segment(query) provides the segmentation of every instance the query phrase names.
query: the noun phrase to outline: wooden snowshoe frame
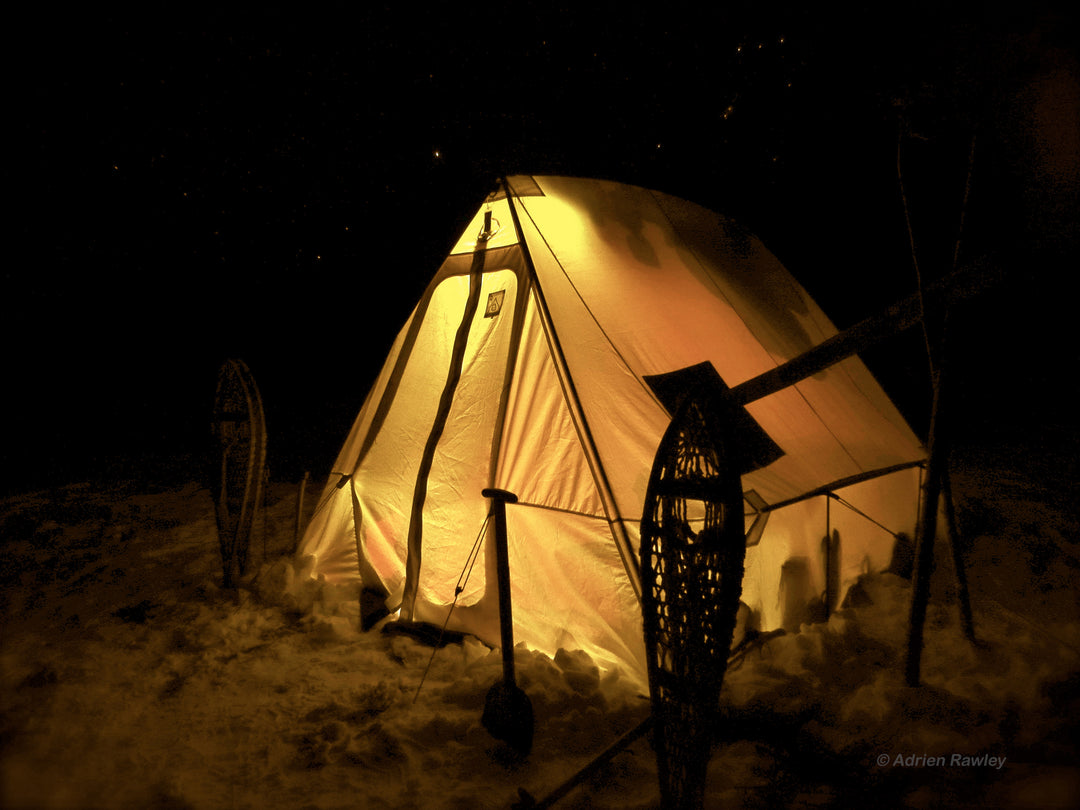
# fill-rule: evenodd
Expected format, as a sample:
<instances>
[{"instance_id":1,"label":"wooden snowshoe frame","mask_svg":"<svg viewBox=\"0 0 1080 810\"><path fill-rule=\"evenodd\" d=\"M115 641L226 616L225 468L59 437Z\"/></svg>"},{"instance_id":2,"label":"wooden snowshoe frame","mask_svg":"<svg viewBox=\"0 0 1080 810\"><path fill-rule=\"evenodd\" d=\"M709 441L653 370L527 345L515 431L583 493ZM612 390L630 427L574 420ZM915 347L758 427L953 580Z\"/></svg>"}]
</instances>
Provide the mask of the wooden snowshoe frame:
<instances>
[{"instance_id":1,"label":"wooden snowshoe frame","mask_svg":"<svg viewBox=\"0 0 1080 810\"><path fill-rule=\"evenodd\" d=\"M689 396L682 402L660 444L647 492L642 524L641 560L643 585L642 607L656 752L663 807L700 807L721 686L734 630L744 570L745 540L740 464L722 430L731 421L717 416L716 403L706 396Z\"/></svg>"},{"instance_id":2,"label":"wooden snowshoe frame","mask_svg":"<svg viewBox=\"0 0 1080 810\"><path fill-rule=\"evenodd\" d=\"M659 446L646 495L641 528L642 611L654 729L653 734L663 808L701 808L713 735L710 728L714 721L741 594L746 543L740 475L775 458L742 406L796 383L921 322L928 301L946 309L952 303L974 296L999 280L996 275L957 271L879 314L836 335L794 359L729 390L724 385L696 385L684 396ZM924 557L917 569L908 670L908 682L916 685L925 597L920 592L920 580L926 581L930 557L926 550L933 542L933 520L927 517L916 538ZM937 510L940 454L934 450L944 444L932 423L928 464L930 484L922 511ZM940 379L935 380L934 417L938 416ZM969 616L965 589L961 597Z\"/></svg>"},{"instance_id":3,"label":"wooden snowshoe frame","mask_svg":"<svg viewBox=\"0 0 1080 810\"><path fill-rule=\"evenodd\" d=\"M249 545L256 509L261 500L266 454L265 420L261 396L250 371L244 361L233 359L225 362L219 371L212 420L212 434L220 456L218 463L211 465L212 491L215 501L218 532L222 556L225 588L232 588L246 572Z\"/></svg>"}]
</instances>

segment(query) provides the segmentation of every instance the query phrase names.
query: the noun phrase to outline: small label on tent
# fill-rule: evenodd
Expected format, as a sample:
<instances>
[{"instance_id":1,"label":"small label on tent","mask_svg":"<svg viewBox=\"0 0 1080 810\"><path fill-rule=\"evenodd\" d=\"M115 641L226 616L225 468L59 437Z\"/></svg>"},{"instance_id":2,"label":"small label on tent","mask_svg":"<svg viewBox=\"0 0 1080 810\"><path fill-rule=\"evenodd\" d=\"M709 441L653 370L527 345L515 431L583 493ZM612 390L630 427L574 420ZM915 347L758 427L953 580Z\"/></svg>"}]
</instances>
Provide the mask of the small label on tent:
<instances>
[{"instance_id":1,"label":"small label on tent","mask_svg":"<svg viewBox=\"0 0 1080 810\"><path fill-rule=\"evenodd\" d=\"M485 317L494 317L499 314L503 305L505 290L500 290L489 294L485 313Z\"/></svg>"}]
</instances>

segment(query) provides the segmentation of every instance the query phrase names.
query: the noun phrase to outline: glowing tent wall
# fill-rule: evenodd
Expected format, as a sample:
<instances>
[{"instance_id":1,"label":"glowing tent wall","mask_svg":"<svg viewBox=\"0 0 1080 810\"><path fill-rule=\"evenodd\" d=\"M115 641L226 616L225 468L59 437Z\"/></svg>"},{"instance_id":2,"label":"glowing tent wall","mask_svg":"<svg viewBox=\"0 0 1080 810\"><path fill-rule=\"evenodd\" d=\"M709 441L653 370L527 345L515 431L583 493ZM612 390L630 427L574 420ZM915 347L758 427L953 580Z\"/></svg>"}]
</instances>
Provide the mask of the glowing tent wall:
<instances>
[{"instance_id":1,"label":"glowing tent wall","mask_svg":"<svg viewBox=\"0 0 1080 810\"><path fill-rule=\"evenodd\" d=\"M298 551L314 557L314 570L332 581L357 580L386 593L388 605L414 620L441 623L489 505L479 492L490 485L517 493L520 502L507 508L516 639L549 654L561 647L584 649L601 664L643 673L643 646L635 581L641 510L655 449L670 417L643 379L708 361L731 387L809 350L837 331L797 282L755 238L718 215L668 195L603 181L516 177L509 180L531 264L518 242L506 198L496 194L479 210L399 334L336 462L320 507ZM760 543L748 551L744 598L770 628L782 620L780 571L789 559L803 559L812 589L824 590L819 544L826 530L824 496L796 500L836 482L919 461L925 451L860 360L851 358L812 378L749 405L747 410L785 453L776 461L743 477L743 486L767 504L796 501L772 513ZM841 533L843 582L848 584L863 569L887 566L895 531L913 531L918 499L918 470L907 469L851 486L840 494L877 523L838 505L830 510L830 526ZM490 553L459 598L450 626L498 644L498 608ZM478 240L488 211L494 234ZM448 386L457 361L461 379ZM480 303L469 317L468 300Z\"/></svg>"}]
</instances>

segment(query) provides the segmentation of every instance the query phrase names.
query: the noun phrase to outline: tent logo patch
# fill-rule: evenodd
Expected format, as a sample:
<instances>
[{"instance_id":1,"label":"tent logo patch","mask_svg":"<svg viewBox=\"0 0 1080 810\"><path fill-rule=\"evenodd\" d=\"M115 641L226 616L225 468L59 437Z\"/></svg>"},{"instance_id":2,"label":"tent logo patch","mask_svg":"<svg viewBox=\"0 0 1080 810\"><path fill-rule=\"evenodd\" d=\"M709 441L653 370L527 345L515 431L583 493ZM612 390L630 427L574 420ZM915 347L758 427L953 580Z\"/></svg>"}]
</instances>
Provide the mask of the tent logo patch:
<instances>
[{"instance_id":1,"label":"tent logo patch","mask_svg":"<svg viewBox=\"0 0 1080 810\"><path fill-rule=\"evenodd\" d=\"M505 290L500 290L489 294L485 312L485 317L496 317L501 311L505 295Z\"/></svg>"}]
</instances>

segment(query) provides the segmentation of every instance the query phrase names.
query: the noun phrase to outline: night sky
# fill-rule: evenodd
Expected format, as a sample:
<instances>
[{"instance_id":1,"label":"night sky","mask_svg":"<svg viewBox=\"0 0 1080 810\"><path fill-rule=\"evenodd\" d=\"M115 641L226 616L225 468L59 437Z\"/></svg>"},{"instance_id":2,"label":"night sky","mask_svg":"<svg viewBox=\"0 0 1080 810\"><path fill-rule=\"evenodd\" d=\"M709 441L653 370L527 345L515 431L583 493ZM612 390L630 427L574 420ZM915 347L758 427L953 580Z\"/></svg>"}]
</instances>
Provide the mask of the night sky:
<instances>
[{"instance_id":1,"label":"night sky","mask_svg":"<svg viewBox=\"0 0 1080 810\"><path fill-rule=\"evenodd\" d=\"M589 4L517 4L512 14L473 3L434 12L404 2L384 11L343 10L195 20L176 14L48 19L27 15L9 29L7 120L8 251L0 301L6 374L2 489L8 491L113 475L189 475L209 447L209 418L217 369L227 357L246 359L267 403L271 475L325 474L397 330L465 223L502 172L606 177L675 193L731 216L759 235L842 328L915 290L915 272L898 177L898 156L922 274L934 279L951 268L962 208L966 212L959 265L1005 267L1011 281L956 318L966 428L1065 423L1078 355L1061 279L1076 272L1080 135L1075 21L1051 7L1018 3L965 13L916 4L890 11L767 8L747 11ZM907 335L865 358L919 430L928 408L925 355L917 335Z\"/></svg>"}]
</instances>

